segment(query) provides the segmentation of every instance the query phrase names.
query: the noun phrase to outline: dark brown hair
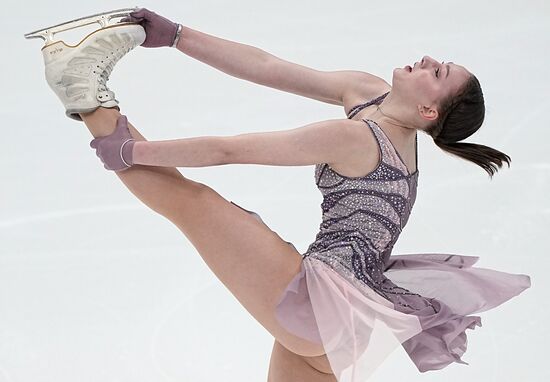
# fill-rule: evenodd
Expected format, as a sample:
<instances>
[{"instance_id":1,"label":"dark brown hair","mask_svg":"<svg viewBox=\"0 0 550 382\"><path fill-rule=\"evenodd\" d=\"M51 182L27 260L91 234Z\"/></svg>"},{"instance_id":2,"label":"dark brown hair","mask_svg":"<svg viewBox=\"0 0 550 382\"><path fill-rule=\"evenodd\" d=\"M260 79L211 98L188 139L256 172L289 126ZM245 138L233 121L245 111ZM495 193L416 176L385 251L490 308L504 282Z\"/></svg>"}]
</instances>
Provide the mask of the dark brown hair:
<instances>
[{"instance_id":1,"label":"dark brown hair","mask_svg":"<svg viewBox=\"0 0 550 382\"><path fill-rule=\"evenodd\" d=\"M459 142L476 132L481 126L484 120L485 114L484 98L479 80L472 74L464 85L457 93L442 100L438 109L440 116L436 122L425 130L431 136L438 147L449 153L470 161L482 167L492 177L497 170L506 162L510 168L511 157L490 147L473 143Z\"/></svg>"}]
</instances>

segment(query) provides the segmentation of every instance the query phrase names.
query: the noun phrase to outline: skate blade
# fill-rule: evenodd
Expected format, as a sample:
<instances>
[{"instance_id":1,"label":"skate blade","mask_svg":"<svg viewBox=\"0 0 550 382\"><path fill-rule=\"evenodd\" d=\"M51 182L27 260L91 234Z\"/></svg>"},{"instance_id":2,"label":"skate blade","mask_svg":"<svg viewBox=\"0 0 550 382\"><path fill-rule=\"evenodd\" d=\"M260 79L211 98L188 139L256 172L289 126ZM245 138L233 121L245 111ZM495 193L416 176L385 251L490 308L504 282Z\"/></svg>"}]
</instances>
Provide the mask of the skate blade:
<instances>
[{"instance_id":1,"label":"skate blade","mask_svg":"<svg viewBox=\"0 0 550 382\"><path fill-rule=\"evenodd\" d=\"M124 8L96 14L80 18L70 21L28 33L23 36L27 39L42 38L45 42L45 46L50 44L56 42L54 37L56 33L78 28L96 23L100 23L101 29L116 23L112 23L112 19L121 19L127 16L132 12L136 11L140 7L135 7L133 8Z\"/></svg>"}]
</instances>

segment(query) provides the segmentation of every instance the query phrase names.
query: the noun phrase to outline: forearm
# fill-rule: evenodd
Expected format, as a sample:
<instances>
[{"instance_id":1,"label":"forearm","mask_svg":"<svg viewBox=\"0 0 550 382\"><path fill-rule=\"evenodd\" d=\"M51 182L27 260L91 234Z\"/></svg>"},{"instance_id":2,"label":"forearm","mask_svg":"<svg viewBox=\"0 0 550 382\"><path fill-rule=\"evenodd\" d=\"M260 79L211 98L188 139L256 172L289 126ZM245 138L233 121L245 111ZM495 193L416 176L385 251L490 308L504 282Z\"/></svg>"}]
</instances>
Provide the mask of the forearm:
<instances>
[{"instance_id":1,"label":"forearm","mask_svg":"<svg viewBox=\"0 0 550 382\"><path fill-rule=\"evenodd\" d=\"M183 26L180 38L177 45L177 49L186 54L223 72L235 77L254 82L260 84L269 86L266 80L266 66L270 61L276 57L258 48L248 45L223 39Z\"/></svg>"},{"instance_id":2,"label":"forearm","mask_svg":"<svg viewBox=\"0 0 550 382\"><path fill-rule=\"evenodd\" d=\"M136 141L133 150L133 163L144 165L166 167L202 167L215 166L225 164L225 160L226 156L223 147L223 137L215 136L206 136L204 137L196 137L173 140L157 141Z\"/></svg>"}]
</instances>

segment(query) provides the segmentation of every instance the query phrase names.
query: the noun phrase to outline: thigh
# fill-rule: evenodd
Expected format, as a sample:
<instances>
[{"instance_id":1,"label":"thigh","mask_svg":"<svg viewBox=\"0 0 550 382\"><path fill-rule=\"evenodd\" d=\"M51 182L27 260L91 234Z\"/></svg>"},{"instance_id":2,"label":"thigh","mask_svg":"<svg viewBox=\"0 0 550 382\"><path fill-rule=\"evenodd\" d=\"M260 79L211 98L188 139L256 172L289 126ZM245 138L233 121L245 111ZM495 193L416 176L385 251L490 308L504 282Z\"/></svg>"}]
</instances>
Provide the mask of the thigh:
<instances>
[{"instance_id":1,"label":"thigh","mask_svg":"<svg viewBox=\"0 0 550 382\"><path fill-rule=\"evenodd\" d=\"M174 206L168 218L182 231L217 277L232 293L248 312L282 344L295 353L307 356L316 356L326 354L322 346L293 335L280 325L275 316L275 308L283 292L292 279L300 272L302 257L297 250L259 219L259 216L228 201L211 188L203 184L200 191L185 195L173 201Z\"/></svg>"},{"instance_id":2,"label":"thigh","mask_svg":"<svg viewBox=\"0 0 550 382\"><path fill-rule=\"evenodd\" d=\"M307 362L303 357L292 352L275 340L270 360L268 375L268 382L301 382L305 381L318 382L335 382L337 381L328 364L317 363L315 367Z\"/></svg>"}]
</instances>

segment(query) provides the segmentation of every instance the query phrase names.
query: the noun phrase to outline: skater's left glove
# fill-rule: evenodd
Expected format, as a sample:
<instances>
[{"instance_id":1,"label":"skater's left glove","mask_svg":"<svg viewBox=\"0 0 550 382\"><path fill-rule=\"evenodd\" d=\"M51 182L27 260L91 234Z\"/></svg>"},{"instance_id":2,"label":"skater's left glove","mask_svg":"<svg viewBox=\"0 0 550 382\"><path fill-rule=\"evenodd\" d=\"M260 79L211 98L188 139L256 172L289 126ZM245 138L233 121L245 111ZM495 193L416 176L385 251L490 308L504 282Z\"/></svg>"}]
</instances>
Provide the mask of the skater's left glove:
<instances>
[{"instance_id":1,"label":"skater's left glove","mask_svg":"<svg viewBox=\"0 0 550 382\"><path fill-rule=\"evenodd\" d=\"M135 22L140 24L145 30L146 34L146 38L141 46L149 48L166 47L176 47L181 31L182 26L146 8L141 8L131 13L126 17L121 20L121 22Z\"/></svg>"},{"instance_id":2,"label":"skater's left glove","mask_svg":"<svg viewBox=\"0 0 550 382\"><path fill-rule=\"evenodd\" d=\"M96 150L96 154L104 164L105 169L109 170L120 171L126 170L133 165L133 148L135 141L130 132L128 126L127 118L124 114L117 119L116 130L110 135L93 139L90 143L90 147Z\"/></svg>"}]
</instances>

